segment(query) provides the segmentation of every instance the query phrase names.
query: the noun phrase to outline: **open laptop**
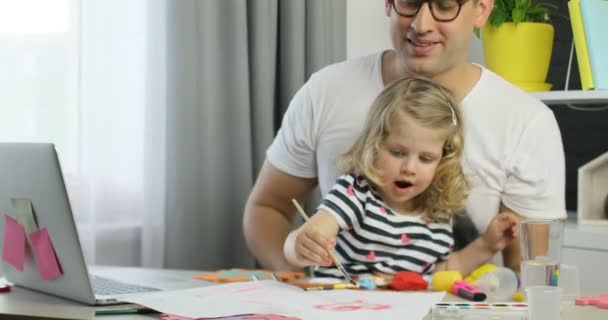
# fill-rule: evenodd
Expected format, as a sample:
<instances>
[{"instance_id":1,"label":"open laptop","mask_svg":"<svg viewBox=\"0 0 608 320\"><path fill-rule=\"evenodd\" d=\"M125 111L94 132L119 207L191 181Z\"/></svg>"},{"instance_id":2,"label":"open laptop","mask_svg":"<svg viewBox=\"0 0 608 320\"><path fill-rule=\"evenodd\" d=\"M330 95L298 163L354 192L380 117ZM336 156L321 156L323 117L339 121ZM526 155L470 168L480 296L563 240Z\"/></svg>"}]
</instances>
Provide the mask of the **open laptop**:
<instances>
[{"instance_id":1,"label":"open laptop","mask_svg":"<svg viewBox=\"0 0 608 320\"><path fill-rule=\"evenodd\" d=\"M3 245L5 226L5 213L18 220L11 199L30 199L34 208L36 221L39 228L46 227L63 274L53 280L43 281L31 249L28 244L22 273L2 258L2 270L8 281L23 287L92 305L98 305L120 303L118 299L137 293L170 289L180 289L204 286L206 282L190 279L183 281L175 281L159 274L158 279L148 278L146 283L156 285L143 285L118 281L89 274L82 251L64 182L62 173L54 145L42 143L0 143L0 215L0 249ZM124 279L133 279L131 275Z\"/></svg>"}]
</instances>

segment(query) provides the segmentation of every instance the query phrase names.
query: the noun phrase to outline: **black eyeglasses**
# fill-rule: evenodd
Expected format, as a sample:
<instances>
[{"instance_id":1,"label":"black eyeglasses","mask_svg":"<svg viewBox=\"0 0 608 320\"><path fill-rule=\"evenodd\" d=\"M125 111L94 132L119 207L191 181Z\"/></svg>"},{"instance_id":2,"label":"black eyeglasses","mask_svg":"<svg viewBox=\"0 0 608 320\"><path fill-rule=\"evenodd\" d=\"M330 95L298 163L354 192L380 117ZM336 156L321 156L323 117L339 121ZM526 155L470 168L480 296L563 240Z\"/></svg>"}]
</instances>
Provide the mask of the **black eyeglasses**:
<instances>
[{"instance_id":1,"label":"black eyeglasses","mask_svg":"<svg viewBox=\"0 0 608 320\"><path fill-rule=\"evenodd\" d=\"M416 16L425 2L428 2L431 14L436 21L443 22L449 22L455 20L458 16L461 10L462 5L469 0L391 0L395 12L401 16L410 18Z\"/></svg>"}]
</instances>

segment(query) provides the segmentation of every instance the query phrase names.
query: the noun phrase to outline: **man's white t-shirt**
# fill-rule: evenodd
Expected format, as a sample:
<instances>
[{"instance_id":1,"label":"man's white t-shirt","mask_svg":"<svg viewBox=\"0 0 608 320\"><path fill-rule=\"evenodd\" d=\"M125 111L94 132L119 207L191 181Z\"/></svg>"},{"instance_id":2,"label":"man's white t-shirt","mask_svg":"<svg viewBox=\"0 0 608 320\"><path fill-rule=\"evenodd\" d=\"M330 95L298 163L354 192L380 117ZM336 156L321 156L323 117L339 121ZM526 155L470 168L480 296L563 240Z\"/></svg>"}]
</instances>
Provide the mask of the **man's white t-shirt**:
<instances>
[{"instance_id":1,"label":"man's white t-shirt","mask_svg":"<svg viewBox=\"0 0 608 320\"><path fill-rule=\"evenodd\" d=\"M465 147L462 163L466 174L472 184L466 207L467 212L480 232L484 231L491 220L499 211L501 202L524 217L552 219L566 217L565 202L565 166L563 147L558 125L552 112L541 102L480 65L482 73L479 81L461 102L461 111L463 120ZM290 175L308 178L318 178L321 192L323 196L328 192L342 173L337 169L336 160L355 140L362 130L369 109L374 99L384 87L381 74L381 53L345 61L329 66L314 74L293 98L283 119L282 125L267 153L267 159L272 165Z\"/></svg>"}]
</instances>

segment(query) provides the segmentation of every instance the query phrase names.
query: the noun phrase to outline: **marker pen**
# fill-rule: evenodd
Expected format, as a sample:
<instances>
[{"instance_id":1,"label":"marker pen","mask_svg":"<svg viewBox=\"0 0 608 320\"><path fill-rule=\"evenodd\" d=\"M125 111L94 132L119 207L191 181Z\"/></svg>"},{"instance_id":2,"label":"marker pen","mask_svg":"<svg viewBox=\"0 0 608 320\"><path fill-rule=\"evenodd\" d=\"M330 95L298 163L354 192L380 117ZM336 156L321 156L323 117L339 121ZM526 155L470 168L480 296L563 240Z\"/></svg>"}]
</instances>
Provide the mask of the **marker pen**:
<instances>
[{"instance_id":1,"label":"marker pen","mask_svg":"<svg viewBox=\"0 0 608 320\"><path fill-rule=\"evenodd\" d=\"M346 289L357 289L358 287L359 286L355 286L350 283L338 283L331 285L323 286L307 287L303 289L306 291L312 291L325 290Z\"/></svg>"},{"instance_id":2,"label":"marker pen","mask_svg":"<svg viewBox=\"0 0 608 320\"><path fill-rule=\"evenodd\" d=\"M304 290L307 291L315 291L328 290L332 290L336 289L332 286L316 286L314 287L305 287Z\"/></svg>"},{"instance_id":3,"label":"marker pen","mask_svg":"<svg viewBox=\"0 0 608 320\"><path fill-rule=\"evenodd\" d=\"M471 286L467 282L463 280L459 280L454 283L451 288L452 293L458 296L469 300L476 301L484 301L486 298L486 294Z\"/></svg>"}]
</instances>

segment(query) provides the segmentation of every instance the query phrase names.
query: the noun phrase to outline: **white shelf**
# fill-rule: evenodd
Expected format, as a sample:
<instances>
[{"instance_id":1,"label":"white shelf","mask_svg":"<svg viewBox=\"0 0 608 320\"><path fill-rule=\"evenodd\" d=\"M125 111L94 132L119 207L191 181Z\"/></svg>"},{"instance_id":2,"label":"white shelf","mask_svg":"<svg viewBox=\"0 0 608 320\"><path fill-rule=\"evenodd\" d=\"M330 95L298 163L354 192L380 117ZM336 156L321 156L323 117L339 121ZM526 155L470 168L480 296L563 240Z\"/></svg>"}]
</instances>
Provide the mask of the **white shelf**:
<instances>
[{"instance_id":1,"label":"white shelf","mask_svg":"<svg viewBox=\"0 0 608 320\"><path fill-rule=\"evenodd\" d=\"M541 100L547 105L566 104L595 104L608 103L608 90L589 90L585 91L579 90L570 90L566 91L558 91L536 92L530 94Z\"/></svg>"},{"instance_id":2,"label":"white shelf","mask_svg":"<svg viewBox=\"0 0 608 320\"><path fill-rule=\"evenodd\" d=\"M564 239L563 246L566 247L600 251L608 253L608 249L605 244L608 242L608 225L581 225L574 221L570 220L565 223L564 230Z\"/></svg>"}]
</instances>

